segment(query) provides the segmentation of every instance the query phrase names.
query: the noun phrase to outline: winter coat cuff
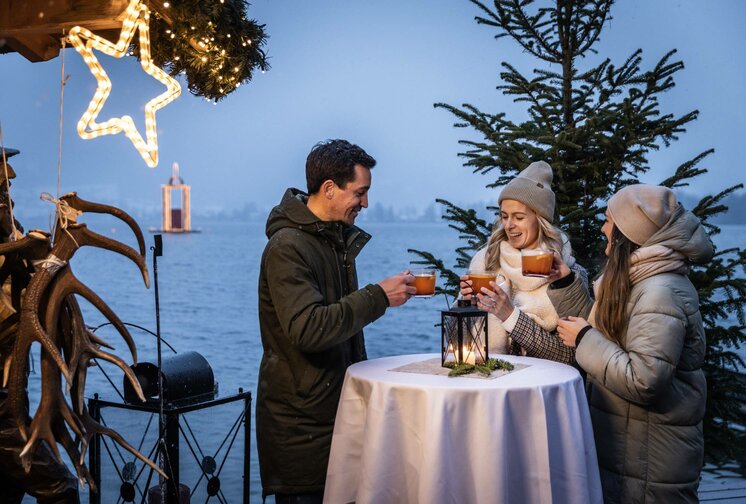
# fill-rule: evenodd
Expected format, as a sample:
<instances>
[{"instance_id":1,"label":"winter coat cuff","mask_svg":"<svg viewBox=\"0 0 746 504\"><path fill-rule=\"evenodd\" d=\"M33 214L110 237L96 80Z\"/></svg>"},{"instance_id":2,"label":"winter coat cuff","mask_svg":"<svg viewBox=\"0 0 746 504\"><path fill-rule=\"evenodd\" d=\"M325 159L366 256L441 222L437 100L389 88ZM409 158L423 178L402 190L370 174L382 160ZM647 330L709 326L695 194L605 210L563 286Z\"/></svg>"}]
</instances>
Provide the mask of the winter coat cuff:
<instances>
[{"instance_id":1,"label":"winter coat cuff","mask_svg":"<svg viewBox=\"0 0 746 504\"><path fill-rule=\"evenodd\" d=\"M578 333L576 337L575 343L576 349L585 335L591 328L592 330L592 326L589 324L582 328Z\"/></svg>"},{"instance_id":2,"label":"winter coat cuff","mask_svg":"<svg viewBox=\"0 0 746 504\"><path fill-rule=\"evenodd\" d=\"M376 284L369 284L364 288L372 294L376 302L375 305L378 307L382 307L382 311L383 313L388 306L389 308L389 302L388 297L385 293L384 289L380 285Z\"/></svg>"},{"instance_id":3,"label":"winter coat cuff","mask_svg":"<svg viewBox=\"0 0 746 504\"><path fill-rule=\"evenodd\" d=\"M510 316L504 321L502 323L503 328L509 333L513 331L518 320L521 312L518 308L514 307L514 309Z\"/></svg>"},{"instance_id":4,"label":"winter coat cuff","mask_svg":"<svg viewBox=\"0 0 746 504\"><path fill-rule=\"evenodd\" d=\"M569 275L559 279L549 284L549 289L560 289L565 288L571 285L575 279L575 272L571 270Z\"/></svg>"}]
</instances>

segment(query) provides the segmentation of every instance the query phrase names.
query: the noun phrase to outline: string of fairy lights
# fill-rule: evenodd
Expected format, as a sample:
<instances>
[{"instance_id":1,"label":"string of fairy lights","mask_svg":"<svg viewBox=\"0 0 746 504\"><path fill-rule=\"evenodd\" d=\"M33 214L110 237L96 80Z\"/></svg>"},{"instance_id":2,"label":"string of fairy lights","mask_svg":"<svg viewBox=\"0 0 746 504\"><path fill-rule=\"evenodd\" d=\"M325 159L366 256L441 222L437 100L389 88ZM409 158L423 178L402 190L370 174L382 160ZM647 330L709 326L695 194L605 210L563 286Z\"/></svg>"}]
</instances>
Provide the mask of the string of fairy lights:
<instances>
[{"instance_id":1,"label":"string of fairy lights","mask_svg":"<svg viewBox=\"0 0 746 504\"><path fill-rule=\"evenodd\" d=\"M237 81L236 75L239 71L241 67L237 66L227 70L235 75L219 73L226 66L220 63L213 72L217 80L221 82L221 86L217 89L220 93L224 93L240 86L240 81ZM196 43L199 47L198 51L206 54L199 57L202 62L206 63L209 57L208 52L215 52L224 57L227 51L215 43L215 36L204 36L198 39ZM252 40L242 39L242 46L245 47L252 44ZM173 39L177 35L170 29L166 29L166 33ZM178 56L173 57L177 61L181 58ZM195 26L191 26L190 29L195 31ZM213 25L211 21L207 25L209 26ZM230 33L225 36L230 39ZM165 1L164 6L169 4Z\"/></svg>"},{"instance_id":2,"label":"string of fairy lights","mask_svg":"<svg viewBox=\"0 0 746 504\"><path fill-rule=\"evenodd\" d=\"M173 0L161 2L163 9L154 12L151 28L153 46L151 50L153 61L174 76L180 74L185 76L191 93L213 102L217 102L251 79L256 70L265 71L270 68L263 47L266 42L265 26L247 17L245 0Z\"/></svg>"}]
</instances>

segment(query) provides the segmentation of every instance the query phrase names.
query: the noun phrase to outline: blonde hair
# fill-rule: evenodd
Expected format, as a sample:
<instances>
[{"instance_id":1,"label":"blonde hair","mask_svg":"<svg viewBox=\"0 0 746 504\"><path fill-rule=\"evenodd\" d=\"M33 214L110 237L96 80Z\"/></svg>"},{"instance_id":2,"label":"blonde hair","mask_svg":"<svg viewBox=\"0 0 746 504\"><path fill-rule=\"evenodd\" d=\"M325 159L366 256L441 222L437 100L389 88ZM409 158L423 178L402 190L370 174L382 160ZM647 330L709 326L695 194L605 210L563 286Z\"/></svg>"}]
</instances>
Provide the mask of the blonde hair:
<instances>
[{"instance_id":1,"label":"blonde hair","mask_svg":"<svg viewBox=\"0 0 746 504\"><path fill-rule=\"evenodd\" d=\"M561 230L554 226L544 217L531 210L537 217L539 229L538 232L538 243L552 251L562 255L564 245ZM508 238L505 230L502 225L500 216L498 215L493 231L488 241L485 263L486 270L497 270L500 266L500 244Z\"/></svg>"}]
</instances>

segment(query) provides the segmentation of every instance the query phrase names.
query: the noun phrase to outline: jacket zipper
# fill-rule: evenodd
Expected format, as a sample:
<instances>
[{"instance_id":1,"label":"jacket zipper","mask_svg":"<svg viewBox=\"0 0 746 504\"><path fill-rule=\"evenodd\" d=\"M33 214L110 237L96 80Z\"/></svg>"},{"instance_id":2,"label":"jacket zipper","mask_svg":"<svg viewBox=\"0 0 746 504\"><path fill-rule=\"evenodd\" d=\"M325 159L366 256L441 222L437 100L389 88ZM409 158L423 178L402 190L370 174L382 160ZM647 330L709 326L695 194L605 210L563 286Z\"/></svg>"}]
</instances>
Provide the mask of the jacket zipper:
<instances>
[{"instance_id":1,"label":"jacket zipper","mask_svg":"<svg viewBox=\"0 0 746 504\"><path fill-rule=\"evenodd\" d=\"M331 249L335 258L335 262L336 268L338 275L338 279L341 291L341 297L346 295L342 273L340 269L339 260L339 255L334 246L329 240L326 240ZM346 259L346 250L344 256Z\"/></svg>"},{"instance_id":2,"label":"jacket zipper","mask_svg":"<svg viewBox=\"0 0 746 504\"><path fill-rule=\"evenodd\" d=\"M342 296L348 295L349 288L345 283L344 279L349 277L349 275L342 275L339 263L339 256L332 242L327 239L325 239L334 253L340 287L341 289ZM342 267L347 271L348 267L347 263L348 251L349 247L355 242L360 233L358 230L349 239L345 241L345 247L342 259Z\"/></svg>"}]
</instances>

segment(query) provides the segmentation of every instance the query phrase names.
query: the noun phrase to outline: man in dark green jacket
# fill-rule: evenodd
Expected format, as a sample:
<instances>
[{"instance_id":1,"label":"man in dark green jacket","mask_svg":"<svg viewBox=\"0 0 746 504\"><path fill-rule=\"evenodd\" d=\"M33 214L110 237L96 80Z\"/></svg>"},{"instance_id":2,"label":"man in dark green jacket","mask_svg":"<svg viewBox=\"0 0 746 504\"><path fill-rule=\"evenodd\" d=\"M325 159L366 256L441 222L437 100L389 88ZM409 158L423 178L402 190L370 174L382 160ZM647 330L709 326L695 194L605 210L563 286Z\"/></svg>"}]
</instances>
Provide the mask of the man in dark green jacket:
<instances>
[{"instance_id":1,"label":"man in dark green jacket","mask_svg":"<svg viewBox=\"0 0 746 504\"><path fill-rule=\"evenodd\" d=\"M371 181L371 170L377 162L362 149L344 140L332 140L315 145L308 157L306 167L308 195L296 189L289 189L267 218L266 233L269 239L263 254L259 280L259 315L263 354L259 372L256 417L257 444L264 497L274 494L277 504L321 503L336 412L346 367L366 358L362 328L384 314L387 307L404 304L415 292L412 275L406 272L358 289L355 258L371 236L354 226L355 217L368 205L367 195Z\"/></svg>"}]
</instances>

